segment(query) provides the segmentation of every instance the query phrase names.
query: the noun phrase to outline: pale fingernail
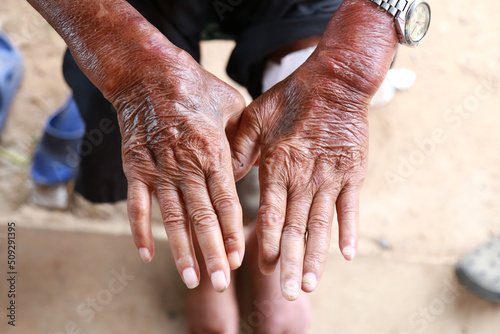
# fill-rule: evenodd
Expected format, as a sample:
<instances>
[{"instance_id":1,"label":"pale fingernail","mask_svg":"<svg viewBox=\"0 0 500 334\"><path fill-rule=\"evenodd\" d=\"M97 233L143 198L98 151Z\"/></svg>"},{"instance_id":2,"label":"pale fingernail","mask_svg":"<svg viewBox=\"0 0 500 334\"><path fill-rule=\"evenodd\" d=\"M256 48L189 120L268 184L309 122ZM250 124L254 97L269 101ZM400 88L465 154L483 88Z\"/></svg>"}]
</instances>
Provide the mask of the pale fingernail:
<instances>
[{"instance_id":1,"label":"pale fingernail","mask_svg":"<svg viewBox=\"0 0 500 334\"><path fill-rule=\"evenodd\" d=\"M284 297L288 300L292 301L297 299L300 293L300 288L297 282L293 280L289 280L285 282L285 283L282 290Z\"/></svg>"},{"instance_id":2,"label":"pale fingernail","mask_svg":"<svg viewBox=\"0 0 500 334\"><path fill-rule=\"evenodd\" d=\"M356 249L351 246L347 246L342 249L342 253L345 259L349 261L353 259L356 255Z\"/></svg>"},{"instance_id":3,"label":"pale fingernail","mask_svg":"<svg viewBox=\"0 0 500 334\"><path fill-rule=\"evenodd\" d=\"M150 249L144 248L139 248L139 252L141 257L144 262L149 263L152 259L151 254L149 250Z\"/></svg>"},{"instance_id":4,"label":"pale fingernail","mask_svg":"<svg viewBox=\"0 0 500 334\"><path fill-rule=\"evenodd\" d=\"M313 273L307 273L303 275L302 283L305 287L308 290L312 290L316 289L318 283L316 275Z\"/></svg>"},{"instance_id":5,"label":"pale fingernail","mask_svg":"<svg viewBox=\"0 0 500 334\"><path fill-rule=\"evenodd\" d=\"M228 255L228 259L231 269L236 269L240 267L241 265L241 258L238 252L233 252Z\"/></svg>"},{"instance_id":6,"label":"pale fingernail","mask_svg":"<svg viewBox=\"0 0 500 334\"><path fill-rule=\"evenodd\" d=\"M193 289L197 287L199 285L199 281L195 271L193 268L186 268L183 272L182 274L184 282L189 289Z\"/></svg>"},{"instance_id":7,"label":"pale fingernail","mask_svg":"<svg viewBox=\"0 0 500 334\"><path fill-rule=\"evenodd\" d=\"M217 271L213 273L212 272L211 277L212 285L216 291L220 292L224 291L227 287L227 281L225 275L223 271Z\"/></svg>"}]
</instances>

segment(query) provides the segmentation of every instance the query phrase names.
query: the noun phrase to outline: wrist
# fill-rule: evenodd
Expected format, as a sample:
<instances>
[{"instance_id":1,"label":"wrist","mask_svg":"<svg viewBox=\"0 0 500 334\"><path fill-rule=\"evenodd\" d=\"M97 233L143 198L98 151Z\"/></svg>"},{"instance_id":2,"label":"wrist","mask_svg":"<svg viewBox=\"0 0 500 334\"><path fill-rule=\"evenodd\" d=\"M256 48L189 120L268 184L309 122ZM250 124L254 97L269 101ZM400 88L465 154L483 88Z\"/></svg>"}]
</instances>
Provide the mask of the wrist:
<instances>
[{"instance_id":1,"label":"wrist","mask_svg":"<svg viewBox=\"0 0 500 334\"><path fill-rule=\"evenodd\" d=\"M124 0L81 0L77 1L57 0L28 0L33 7L48 21L65 41L77 63L85 74L111 103L119 92L144 78L150 78L165 70L158 65L158 60L163 60L163 64L169 64L168 59L177 59L183 52L172 44L136 10Z\"/></svg>"},{"instance_id":2,"label":"wrist","mask_svg":"<svg viewBox=\"0 0 500 334\"><path fill-rule=\"evenodd\" d=\"M127 12L128 16L120 22L96 22L95 24L99 29L99 33L94 35L82 30L77 38L69 39L67 43L79 66L86 75L110 102L114 104L115 100L132 88L147 85L164 76L180 62L190 56L185 52L175 46L153 26L131 7L131 12Z\"/></svg>"},{"instance_id":3,"label":"wrist","mask_svg":"<svg viewBox=\"0 0 500 334\"><path fill-rule=\"evenodd\" d=\"M315 63L321 73L327 77L340 81L351 89L370 96L374 95L381 84L393 59L398 43L398 39L393 19L390 15L378 9L377 5L367 0L345 0L332 18L317 48L310 61Z\"/></svg>"},{"instance_id":4,"label":"wrist","mask_svg":"<svg viewBox=\"0 0 500 334\"><path fill-rule=\"evenodd\" d=\"M189 67L198 65L191 57L188 53L172 45L170 46L165 45L154 49L148 47L148 41L141 41L133 48L123 49L119 49L119 54L113 55L113 61L101 67L102 74L97 78L98 82L96 85L107 99L118 109L117 105L122 101L130 99L132 100L161 91L163 95L173 94L179 83L174 79L181 77L184 71L190 71Z\"/></svg>"}]
</instances>

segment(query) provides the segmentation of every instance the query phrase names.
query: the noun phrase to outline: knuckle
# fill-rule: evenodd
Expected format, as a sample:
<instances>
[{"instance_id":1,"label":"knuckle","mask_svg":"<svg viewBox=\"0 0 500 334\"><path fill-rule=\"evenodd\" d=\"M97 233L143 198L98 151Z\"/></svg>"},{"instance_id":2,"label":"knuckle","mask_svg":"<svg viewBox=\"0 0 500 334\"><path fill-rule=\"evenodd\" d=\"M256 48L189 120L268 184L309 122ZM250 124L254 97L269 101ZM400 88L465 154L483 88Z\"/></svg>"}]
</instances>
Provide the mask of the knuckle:
<instances>
[{"instance_id":1,"label":"knuckle","mask_svg":"<svg viewBox=\"0 0 500 334\"><path fill-rule=\"evenodd\" d=\"M349 217L349 219L344 219L347 220L353 220L352 218L358 212L356 204L350 202L346 202L340 209L340 214L344 215L345 217Z\"/></svg>"},{"instance_id":2,"label":"knuckle","mask_svg":"<svg viewBox=\"0 0 500 334\"><path fill-rule=\"evenodd\" d=\"M334 150L332 159L331 157L333 167L337 170L341 172L350 178L356 175L364 174L366 169L367 159L363 151L355 148L339 148L341 149Z\"/></svg>"},{"instance_id":3,"label":"knuckle","mask_svg":"<svg viewBox=\"0 0 500 334\"><path fill-rule=\"evenodd\" d=\"M223 149L220 145L214 144L214 142L217 143L221 141L217 140L215 141L213 140L209 141L205 141L202 143L204 146L204 151L205 155L209 158L210 161L221 161Z\"/></svg>"},{"instance_id":4,"label":"knuckle","mask_svg":"<svg viewBox=\"0 0 500 334\"><path fill-rule=\"evenodd\" d=\"M326 185L327 189L332 182L331 181L333 176L329 169L331 168L327 169L324 163L319 163L315 168L315 169L310 178L309 185L311 192L313 192L317 191L322 188Z\"/></svg>"},{"instance_id":5,"label":"knuckle","mask_svg":"<svg viewBox=\"0 0 500 334\"><path fill-rule=\"evenodd\" d=\"M218 163L223 160L224 152L224 141L220 139L222 138L222 134L214 133L215 130L211 130L197 136L196 140L192 140L194 145L197 150L203 153L204 161L208 164Z\"/></svg>"},{"instance_id":6,"label":"knuckle","mask_svg":"<svg viewBox=\"0 0 500 334\"><path fill-rule=\"evenodd\" d=\"M218 228L217 220L215 214L211 210L204 208L199 208L193 210L190 214L190 220L194 227L199 230L206 232L211 231Z\"/></svg>"},{"instance_id":7,"label":"knuckle","mask_svg":"<svg viewBox=\"0 0 500 334\"><path fill-rule=\"evenodd\" d=\"M285 236L293 238L304 238L306 232L306 228L304 224L293 221L293 222L286 224L283 229L283 236Z\"/></svg>"},{"instance_id":8,"label":"knuckle","mask_svg":"<svg viewBox=\"0 0 500 334\"><path fill-rule=\"evenodd\" d=\"M338 213L338 218L343 222L341 223L346 223L351 224L356 222L356 218L358 214L358 204L351 201L346 201L337 209Z\"/></svg>"},{"instance_id":9,"label":"knuckle","mask_svg":"<svg viewBox=\"0 0 500 334\"><path fill-rule=\"evenodd\" d=\"M149 206L145 201L141 200L133 199L129 199L128 204L128 214L132 222L136 222L145 219L148 213L148 208Z\"/></svg>"},{"instance_id":10,"label":"knuckle","mask_svg":"<svg viewBox=\"0 0 500 334\"><path fill-rule=\"evenodd\" d=\"M170 231L175 232L179 231L186 230L186 217L183 210L179 208L172 207L164 203L161 203L160 207L162 214L162 218L164 227Z\"/></svg>"},{"instance_id":11,"label":"knuckle","mask_svg":"<svg viewBox=\"0 0 500 334\"><path fill-rule=\"evenodd\" d=\"M282 143L278 143L280 144L277 144L268 151L266 157L271 161L284 161L290 158L290 148L286 145Z\"/></svg>"},{"instance_id":12,"label":"knuckle","mask_svg":"<svg viewBox=\"0 0 500 334\"><path fill-rule=\"evenodd\" d=\"M141 141L136 139L137 140L125 142L124 141L122 150L123 164L130 167L136 166L140 164L151 164L154 160L150 150L144 148ZM124 170L127 172L127 169Z\"/></svg>"},{"instance_id":13,"label":"knuckle","mask_svg":"<svg viewBox=\"0 0 500 334\"><path fill-rule=\"evenodd\" d=\"M186 228L186 223L184 218L181 215L177 214L167 214L165 218L163 219L163 223L166 229L167 229L171 232L185 231L187 227Z\"/></svg>"},{"instance_id":14,"label":"knuckle","mask_svg":"<svg viewBox=\"0 0 500 334\"><path fill-rule=\"evenodd\" d=\"M259 210L258 219L259 225L261 225L263 229L272 229L281 228L284 222L285 218L285 213L273 203L267 204L262 204Z\"/></svg>"},{"instance_id":15,"label":"knuckle","mask_svg":"<svg viewBox=\"0 0 500 334\"><path fill-rule=\"evenodd\" d=\"M308 232L318 232L325 233L329 231L330 229L331 223L325 218L331 215L326 211L326 209L321 210L320 208L319 212L316 212L311 214L307 228Z\"/></svg>"},{"instance_id":16,"label":"knuckle","mask_svg":"<svg viewBox=\"0 0 500 334\"><path fill-rule=\"evenodd\" d=\"M145 149L128 146L122 149L122 153L123 157L125 163L131 164L139 162L150 161L151 156L149 152Z\"/></svg>"},{"instance_id":17,"label":"knuckle","mask_svg":"<svg viewBox=\"0 0 500 334\"><path fill-rule=\"evenodd\" d=\"M227 246L239 245L242 241L242 238L239 232L235 231L231 231L233 232L224 232L223 236L224 244Z\"/></svg>"},{"instance_id":18,"label":"knuckle","mask_svg":"<svg viewBox=\"0 0 500 334\"><path fill-rule=\"evenodd\" d=\"M219 252L216 249L215 251L207 252L204 258L207 268L209 272L212 272L224 267L223 262L225 257L225 253Z\"/></svg>"},{"instance_id":19,"label":"knuckle","mask_svg":"<svg viewBox=\"0 0 500 334\"><path fill-rule=\"evenodd\" d=\"M289 185L288 187L290 200L305 201L309 200L309 198L313 196L311 184L313 178L314 172L312 167L308 163L300 164L300 168L295 168L290 171Z\"/></svg>"},{"instance_id":20,"label":"knuckle","mask_svg":"<svg viewBox=\"0 0 500 334\"><path fill-rule=\"evenodd\" d=\"M285 162L290 160L290 148L286 145L278 144L267 151L264 156L263 163L266 166L270 173L276 172L276 168L282 167Z\"/></svg>"},{"instance_id":21,"label":"knuckle","mask_svg":"<svg viewBox=\"0 0 500 334\"><path fill-rule=\"evenodd\" d=\"M198 159L201 170L207 175L211 175L215 172L221 171L225 169L225 164L224 160L225 158L225 154L224 149L217 147L213 147L213 145L206 145L209 147L204 148L199 151L200 155Z\"/></svg>"},{"instance_id":22,"label":"knuckle","mask_svg":"<svg viewBox=\"0 0 500 334\"><path fill-rule=\"evenodd\" d=\"M366 174L363 169L363 171L354 174L350 176L347 182L346 187L348 191L357 191L361 188L364 183L366 176Z\"/></svg>"},{"instance_id":23,"label":"knuckle","mask_svg":"<svg viewBox=\"0 0 500 334\"><path fill-rule=\"evenodd\" d=\"M236 198L227 194L221 194L219 195L215 195L213 198L213 203L214 207L217 212L229 212L233 211L238 212L239 202Z\"/></svg>"}]
</instances>

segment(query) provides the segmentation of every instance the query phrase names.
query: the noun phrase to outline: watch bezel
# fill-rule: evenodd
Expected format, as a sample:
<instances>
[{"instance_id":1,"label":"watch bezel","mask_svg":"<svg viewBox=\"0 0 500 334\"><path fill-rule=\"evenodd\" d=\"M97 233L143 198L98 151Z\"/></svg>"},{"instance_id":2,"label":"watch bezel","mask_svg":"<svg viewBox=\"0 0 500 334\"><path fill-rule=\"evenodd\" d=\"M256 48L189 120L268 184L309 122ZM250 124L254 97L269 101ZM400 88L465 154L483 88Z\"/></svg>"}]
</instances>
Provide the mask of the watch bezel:
<instances>
[{"instance_id":1,"label":"watch bezel","mask_svg":"<svg viewBox=\"0 0 500 334\"><path fill-rule=\"evenodd\" d=\"M396 27L400 36L400 43L408 46L415 47L423 40L427 33L429 29L431 21L432 15L430 5L426 1L422 0L417 0L411 3L410 2L408 9L400 13L396 20ZM409 31L409 20L411 16L416 9L419 5L424 5L428 8L429 18L426 30L423 36L417 41L411 40L411 35Z\"/></svg>"}]
</instances>

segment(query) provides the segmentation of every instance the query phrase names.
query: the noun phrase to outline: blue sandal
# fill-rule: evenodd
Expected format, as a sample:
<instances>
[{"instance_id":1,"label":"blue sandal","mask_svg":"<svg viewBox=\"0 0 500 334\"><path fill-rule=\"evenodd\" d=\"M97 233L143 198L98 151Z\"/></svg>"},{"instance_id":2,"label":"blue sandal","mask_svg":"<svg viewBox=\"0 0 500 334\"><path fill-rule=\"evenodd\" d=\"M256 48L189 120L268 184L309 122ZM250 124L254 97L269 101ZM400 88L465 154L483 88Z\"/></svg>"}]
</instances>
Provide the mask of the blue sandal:
<instances>
[{"instance_id":1,"label":"blue sandal","mask_svg":"<svg viewBox=\"0 0 500 334\"><path fill-rule=\"evenodd\" d=\"M5 32L0 31L0 134L5 125L9 109L13 99L19 87L23 73L23 60L19 51L13 44Z\"/></svg>"},{"instance_id":2,"label":"blue sandal","mask_svg":"<svg viewBox=\"0 0 500 334\"><path fill-rule=\"evenodd\" d=\"M80 115L79 110L72 96L71 96L63 106L52 115L48 119L43 136L35 152L33 163L31 169L31 178L38 184L49 186L68 182L75 177L79 164L79 147L85 131L85 124Z\"/></svg>"}]
</instances>

